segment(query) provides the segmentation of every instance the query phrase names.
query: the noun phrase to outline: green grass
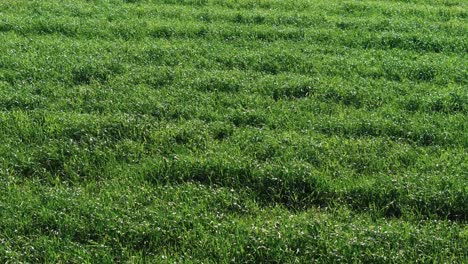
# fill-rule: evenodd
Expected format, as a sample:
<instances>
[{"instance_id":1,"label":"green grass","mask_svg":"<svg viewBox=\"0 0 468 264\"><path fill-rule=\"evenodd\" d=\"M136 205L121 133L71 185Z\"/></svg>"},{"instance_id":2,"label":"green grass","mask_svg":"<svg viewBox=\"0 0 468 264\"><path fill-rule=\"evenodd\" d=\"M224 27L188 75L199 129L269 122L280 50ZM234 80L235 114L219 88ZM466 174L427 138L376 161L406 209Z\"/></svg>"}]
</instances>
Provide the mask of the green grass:
<instances>
[{"instance_id":1,"label":"green grass","mask_svg":"<svg viewBox=\"0 0 468 264\"><path fill-rule=\"evenodd\" d=\"M272 0L132 0L44 1L6 0L0 2L0 262L59 262L202 263L288 262L461 263L468 261L468 5L464 0L366 1L310 0L288 1Z\"/></svg>"}]
</instances>

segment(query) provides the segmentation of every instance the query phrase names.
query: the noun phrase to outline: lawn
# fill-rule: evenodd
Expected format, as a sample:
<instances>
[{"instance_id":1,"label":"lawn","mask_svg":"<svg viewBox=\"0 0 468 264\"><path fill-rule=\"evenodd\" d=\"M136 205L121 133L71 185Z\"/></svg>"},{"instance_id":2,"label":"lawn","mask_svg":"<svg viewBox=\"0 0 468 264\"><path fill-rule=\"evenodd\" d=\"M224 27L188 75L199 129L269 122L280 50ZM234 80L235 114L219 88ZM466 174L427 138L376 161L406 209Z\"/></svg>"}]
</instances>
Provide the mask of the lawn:
<instances>
[{"instance_id":1,"label":"lawn","mask_svg":"<svg viewBox=\"0 0 468 264\"><path fill-rule=\"evenodd\" d=\"M461 0L363 0L359 1L317 0L1 0L0 9L0 263L261 263L354 263L467 263L468 255L468 2Z\"/></svg>"}]
</instances>

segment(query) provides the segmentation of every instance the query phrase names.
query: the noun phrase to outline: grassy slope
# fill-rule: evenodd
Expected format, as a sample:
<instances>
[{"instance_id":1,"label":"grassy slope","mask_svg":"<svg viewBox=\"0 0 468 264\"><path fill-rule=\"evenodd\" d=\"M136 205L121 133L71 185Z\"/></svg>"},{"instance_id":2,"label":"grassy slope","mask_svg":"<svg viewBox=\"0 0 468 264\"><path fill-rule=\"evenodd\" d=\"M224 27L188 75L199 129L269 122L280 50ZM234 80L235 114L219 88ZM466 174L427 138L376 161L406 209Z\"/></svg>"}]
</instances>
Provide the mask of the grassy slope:
<instances>
[{"instance_id":1,"label":"grassy slope","mask_svg":"<svg viewBox=\"0 0 468 264\"><path fill-rule=\"evenodd\" d=\"M146 261L243 262L264 260L286 262L297 260L386 262L391 261L462 262L468 259L468 172L467 5L463 0L437 1L307 1L251 0L229 1L206 0L124 1L32 1L8 0L0 2L0 204L0 261Z\"/></svg>"}]
</instances>

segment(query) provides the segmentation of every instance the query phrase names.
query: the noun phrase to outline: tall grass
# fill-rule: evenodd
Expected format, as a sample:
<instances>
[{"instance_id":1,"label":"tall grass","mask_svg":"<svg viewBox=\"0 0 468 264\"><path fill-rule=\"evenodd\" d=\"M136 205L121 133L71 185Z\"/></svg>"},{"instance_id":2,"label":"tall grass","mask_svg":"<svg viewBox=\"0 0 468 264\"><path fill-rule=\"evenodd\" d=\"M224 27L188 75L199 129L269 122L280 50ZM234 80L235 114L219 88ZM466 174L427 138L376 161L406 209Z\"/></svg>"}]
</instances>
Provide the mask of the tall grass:
<instances>
[{"instance_id":1,"label":"tall grass","mask_svg":"<svg viewBox=\"0 0 468 264\"><path fill-rule=\"evenodd\" d=\"M0 2L0 207L0 262L278 262L373 262L444 262L461 263L467 261L468 172L467 5L464 1L319 1L250 1L186 0L34 1L12 0Z\"/></svg>"}]
</instances>

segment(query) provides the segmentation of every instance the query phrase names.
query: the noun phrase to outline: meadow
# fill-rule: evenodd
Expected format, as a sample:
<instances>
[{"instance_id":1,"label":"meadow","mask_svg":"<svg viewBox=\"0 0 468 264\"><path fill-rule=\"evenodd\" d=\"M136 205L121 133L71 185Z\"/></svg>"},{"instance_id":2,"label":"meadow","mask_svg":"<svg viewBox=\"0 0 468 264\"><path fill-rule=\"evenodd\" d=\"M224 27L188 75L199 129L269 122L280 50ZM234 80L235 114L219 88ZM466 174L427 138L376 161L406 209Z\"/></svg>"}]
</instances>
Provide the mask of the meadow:
<instances>
[{"instance_id":1,"label":"meadow","mask_svg":"<svg viewBox=\"0 0 468 264\"><path fill-rule=\"evenodd\" d=\"M0 263L265 263L467 263L468 257L468 3L463 0L296 0L1 0L0 7Z\"/></svg>"}]
</instances>

